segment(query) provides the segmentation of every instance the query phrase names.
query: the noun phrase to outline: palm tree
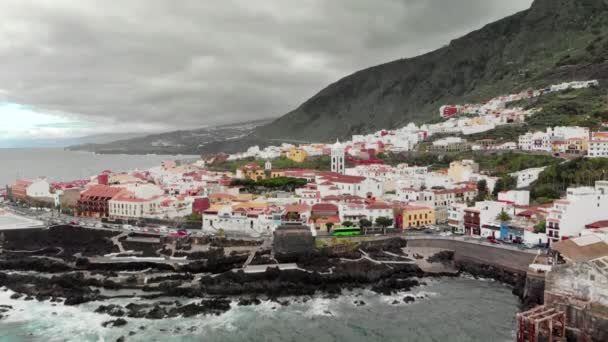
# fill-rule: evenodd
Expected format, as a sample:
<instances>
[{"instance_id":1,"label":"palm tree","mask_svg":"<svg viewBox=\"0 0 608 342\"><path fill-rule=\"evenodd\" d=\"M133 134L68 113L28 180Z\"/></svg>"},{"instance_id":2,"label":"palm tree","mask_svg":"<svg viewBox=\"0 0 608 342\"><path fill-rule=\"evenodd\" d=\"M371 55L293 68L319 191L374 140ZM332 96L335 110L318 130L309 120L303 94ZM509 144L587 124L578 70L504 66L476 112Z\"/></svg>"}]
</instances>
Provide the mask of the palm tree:
<instances>
[{"instance_id":1,"label":"palm tree","mask_svg":"<svg viewBox=\"0 0 608 342\"><path fill-rule=\"evenodd\" d=\"M512 218L511 217L508 213L504 211L504 209L497 215L496 219L499 221L504 223L505 222L511 221Z\"/></svg>"}]
</instances>

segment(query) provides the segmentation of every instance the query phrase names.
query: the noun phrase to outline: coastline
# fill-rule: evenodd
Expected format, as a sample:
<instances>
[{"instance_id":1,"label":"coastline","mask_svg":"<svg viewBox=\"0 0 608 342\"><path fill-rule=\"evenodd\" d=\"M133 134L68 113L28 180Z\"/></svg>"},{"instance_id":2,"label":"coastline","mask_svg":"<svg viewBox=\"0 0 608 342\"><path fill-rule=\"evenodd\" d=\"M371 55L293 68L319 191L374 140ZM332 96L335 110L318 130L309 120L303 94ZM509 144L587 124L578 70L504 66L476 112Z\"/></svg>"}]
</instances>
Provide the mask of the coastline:
<instances>
[{"instance_id":1,"label":"coastline","mask_svg":"<svg viewBox=\"0 0 608 342\"><path fill-rule=\"evenodd\" d=\"M117 319L136 318L160 319L201 315L220 315L230 310L233 299L243 306L259 304L262 300L287 305L284 298L308 298L320 295L329 299L336 298L346 291L365 290L381 295L389 296L399 292L407 292L424 285L422 279L459 277L463 274L495 280L512 286L512 294L524 299L525 275L488 265L453 260L453 253L439 253L425 260L454 268L449 272L424 272L416 263L403 262L421 257L417 255L398 254L407 243L401 239L384 240L381 244L363 246L361 251L338 253L317 252L312 254L276 256L280 262L295 262L299 268L295 270L280 270L271 266L262 273L245 273L241 268L247 257L243 255L229 255L209 253L190 256L186 264L173 264L142 261L100 262L95 256L113 253L115 247L108 240L114 234L106 231L90 231L80 227L58 226L46 231L13 233L9 238L9 247L21 247L30 253L12 251L6 247L0 262L0 286L16 292L10 297L27 301L48 301L69 306L114 300L116 296L108 295L107 291L122 291L118 298L127 301L142 298L151 301L155 304L140 306L132 303L122 306L100 306L95 310L102 314L108 314ZM389 264L363 258L361 252L375 256L388 252L396 256L400 261L391 260ZM62 237L63 241L55 241L56 245L41 249L34 248L49 242L42 238L49 233L53 240ZM165 298L186 298L197 301L186 306L180 306ZM86 243L82 243L84 233L93 237ZM413 302L417 298L407 298Z\"/></svg>"}]
</instances>

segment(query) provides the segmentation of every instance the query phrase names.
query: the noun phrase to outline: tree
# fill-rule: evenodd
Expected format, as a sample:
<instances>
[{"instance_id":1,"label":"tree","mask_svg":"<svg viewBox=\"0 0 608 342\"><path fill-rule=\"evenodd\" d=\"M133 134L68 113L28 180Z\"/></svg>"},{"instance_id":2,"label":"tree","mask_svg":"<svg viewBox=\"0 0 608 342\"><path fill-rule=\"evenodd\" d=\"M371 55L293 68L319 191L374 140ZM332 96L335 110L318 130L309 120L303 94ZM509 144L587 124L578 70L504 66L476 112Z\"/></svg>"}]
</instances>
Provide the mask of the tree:
<instances>
[{"instance_id":1,"label":"tree","mask_svg":"<svg viewBox=\"0 0 608 342\"><path fill-rule=\"evenodd\" d=\"M334 225L333 223L329 222L330 223L326 223L326 227L328 232L331 231Z\"/></svg>"},{"instance_id":2,"label":"tree","mask_svg":"<svg viewBox=\"0 0 608 342\"><path fill-rule=\"evenodd\" d=\"M202 222L202 215L199 213L193 213L187 216L186 217L186 218L188 222Z\"/></svg>"},{"instance_id":3,"label":"tree","mask_svg":"<svg viewBox=\"0 0 608 342\"><path fill-rule=\"evenodd\" d=\"M343 226L348 228L353 226L354 225L353 222L349 221L345 221L342 223L342 227Z\"/></svg>"},{"instance_id":4,"label":"tree","mask_svg":"<svg viewBox=\"0 0 608 342\"><path fill-rule=\"evenodd\" d=\"M300 217L300 215L296 212L288 212L286 216L287 220L291 221L295 221L299 219Z\"/></svg>"},{"instance_id":5,"label":"tree","mask_svg":"<svg viewBox=\"0 0 608 342\"><path fill-rule=\"evenodd\" d=\"M219 228L217 231L217 236L220 238L224 238L225 236L225 230L223 228Z\"/></svg>"},{"instance_id":6,"label":"tree","mask_svg":"<svg viewBox=\"0 0 608 342\"><path fill-rule=\"evenodd\" d=\"M505 175L500 178L497 181L492 194L493 194L494 197L498 196L498 193L504 191L512 190L516 188L517 183L517 179L516 178L509 175Z\"/></svg>"},{"instance_id":7,"label":"tree","mask_svg":"<svg viewBox=\"0 0 608 342\"><path fill-rule=\"evenodd\" d=\"M534 226L534 232L538 234L539 233L546 233L546 221L544 220Z\"/></svg>"},{"instance_id":8,"label":"tree","mask_svg":"<svg viewBox=\"0 0 608 342\"><path fill-rule=\"evenodd\" d=\"M392 219L385 217L378 217L377 219L376 217L375 223L383 228L387 228L389 226L393 224L393 219Z\"/></svg>"},{"instance_id":9,"label":"tree","mask_svg":"<svg viewBox=\"0 0 608 342\"><path fill-rule=\"evenodd\" d=\"M361 228L368 228L372 226L372 222L370 220L366 219L361 219L359 222L360 229Z\"/></svg>"},{"instance_id":10,"label":"tree","mask_svg":"<svg viewBox=\"0 0 608 342\"><path fill-rule=\"evenodd\" d=\"M496 219L500 221L501 222L507 222L511 220L512 219L510 215L506 212L504 210L500 210L502 211L497 215Z\"/></svg>"},{"instance_id":11,"label":"tree","mask_svg":"<svg viewBox=\"0 0 608 342\"><path fill-rule=\"evenodd\" d=\"M482 201L486 199L488 194L487 181L484 179L482 179L477 182L477 192L478 192L475 200L478 201Z\"/></svg>"}]
</instances>

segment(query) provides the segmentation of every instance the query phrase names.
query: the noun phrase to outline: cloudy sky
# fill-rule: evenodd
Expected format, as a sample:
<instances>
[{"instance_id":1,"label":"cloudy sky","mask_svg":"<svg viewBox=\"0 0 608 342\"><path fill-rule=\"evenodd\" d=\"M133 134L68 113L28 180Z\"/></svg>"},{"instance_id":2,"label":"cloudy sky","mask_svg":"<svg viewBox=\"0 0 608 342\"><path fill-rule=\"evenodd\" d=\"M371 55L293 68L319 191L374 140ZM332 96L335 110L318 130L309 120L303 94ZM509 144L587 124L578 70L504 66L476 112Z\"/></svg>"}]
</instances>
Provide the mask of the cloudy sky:
<instances>
[{"instance_id":1,"label":"cloudy sky","mask_svg":"<svg viewBox=\"0 0 608 342\"><path fill-rule=\"evenodd\" d=\"M464 34L485 24L529 7L532 0L226 0L219 1L183 0L134 0L112 1L64 0L2 0L0 14L0 139L66 137L109 132L157 131L280 116L298 105L328 84L359 69L400 58L413 56L435 49Z\"/></svg>"}]
</instances>

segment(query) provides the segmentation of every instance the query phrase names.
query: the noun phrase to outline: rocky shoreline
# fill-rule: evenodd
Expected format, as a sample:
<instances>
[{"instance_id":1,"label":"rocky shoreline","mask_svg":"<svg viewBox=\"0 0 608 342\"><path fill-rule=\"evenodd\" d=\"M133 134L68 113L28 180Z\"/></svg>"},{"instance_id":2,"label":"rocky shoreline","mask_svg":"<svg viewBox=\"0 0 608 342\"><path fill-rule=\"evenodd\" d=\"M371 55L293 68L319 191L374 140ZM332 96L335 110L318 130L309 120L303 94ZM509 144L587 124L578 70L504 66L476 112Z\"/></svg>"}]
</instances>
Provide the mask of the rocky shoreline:
<instances>
[{"instance_id":1,"label":"rocky shoreline","mask_svg":"<svg viewBox=\"0 0 608 342\"><path fill-rule=\"evenodd\" d=\"M53 242L38 237L39 244L50 243L35 255L5 251L0 257L0 286L15 292L11 298L24 300L49 301L65 305L76 305L119 297L106 292L120 290L133 290L135 294L119 295L132 302L124 306L112 304L100 305L95 312L116 318L103 323L108 327L121 326L129 318L161 319L171 317L190 317L200 315L219 315L230 310L232 301L236 300L240 306L257 305L263 300L273 300L279 305L290 304L283 298L292 297L306 299L316 295L334 297L355 289L368 289L381 295L392 295L421 285L421 278L446 276L455 277L465 272L476 276L495 279L513 286L513 293L522 298L526 275L515 274L492 266L461 262L455 265L458 271L445 273L426 273L414 263L383 263L370 258L364 258L362 253L389 260L411 260L400 252L406 241L399 238L385 241L380 244L361 244L360 250L335 253L323 250L304 255L288 255L274 256L278 262L295 262L299 269L286 270L270 267L259 273L247 273L241 270L247 255L235 254L209 253L183 264L173 264L144 261L102 262L92 260L73 244L74 239L62 240L55 230ZM108 234L96 238L103 240L99 248L95 247L95 238L89 239L84 248L102 253L114 250L107 242ZM428 258L427 262L453 263L453 253L441 253ZM10 313L10 308L0 307L0 319ZM417 299L407 295L402 302L409 303ZM180 300L186 299L195 301L184 305ZM147 304L138 303L139 298L149 300ZM69 249L73 254L57 253ZM264 252L255 256L264 259ZM357 306L366 305L358 301Z\"/></svg>"}]
</instances>

